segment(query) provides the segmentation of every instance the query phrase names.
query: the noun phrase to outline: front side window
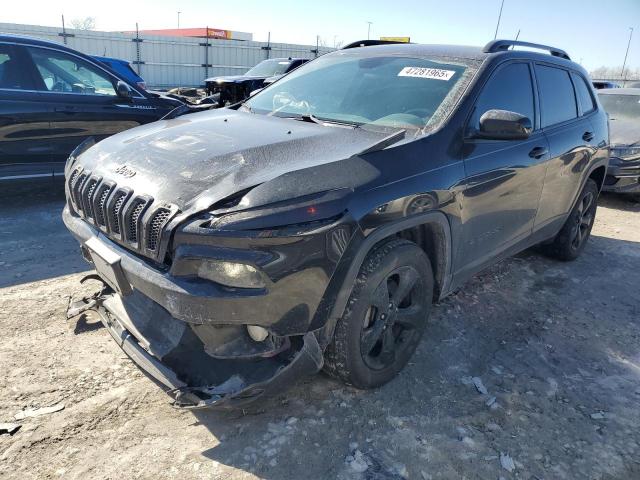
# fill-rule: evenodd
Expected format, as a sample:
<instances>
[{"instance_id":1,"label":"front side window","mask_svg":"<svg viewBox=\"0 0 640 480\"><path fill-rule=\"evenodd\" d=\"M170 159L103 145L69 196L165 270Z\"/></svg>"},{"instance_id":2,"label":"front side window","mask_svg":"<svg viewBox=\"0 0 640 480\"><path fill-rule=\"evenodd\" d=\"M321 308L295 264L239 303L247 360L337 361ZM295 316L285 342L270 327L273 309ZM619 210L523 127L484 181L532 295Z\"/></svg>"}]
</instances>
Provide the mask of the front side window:
<instances>
[{"instance_id":1,"label":"front side window","mask_svg":"<svg viewBox=\"0 0 640 480\"><path fill-rule=\"evenodd\" d=\"M581 109L583 115L589 113L595 109L595 104L589 88L586 82L583 77L577 74L571 73L572 77L575 87L576 93Z\"/></svg>"},{"instance_id":2,"label":"front side window","mask_svg":"<svg viewBox=\"0 0 640 480\"><path fill-rule=\"evenodd\" d=\"M29 75L27 73L27 69L22 63L16 50L13 46L6 44L0 44L0 88L12 90L28 90L33 88Z\"/></svg>"},{"instance_id":3,"label":"front side window","mask_svg":"<svg viewBox=\"0 0 640 480\"><path fill-rule=\"evenodd\" d=\"M46 90L51 92L70 93L93 95L115 96L116 92L108 75L96 67L77 57L53 50L37 48L28 48Z\"/></svg>"},{"instance_id":4,"label":"front side window","mask_svg":"<svg viewBox=\"0 0 640 480\"><path fill-rule=\"evenodd\" d=\"M501 68L492 76L484 87L478 99L469 125L473 129L478 130L480 117L489 110L495 109L511 111L525 116L530 119L533 125L535 112L534 107L534 100L530 70L527 63L511 63Z\"/></svg>"},{"instance_id":5,"label":"front side window","mask_svg":"<svg viewBox=\"0 0 640 480\"><path fill-rule=\"evenodd\" d=\"M438 123L453 106L452 98L468 83L468 65L437 59L390 56L375 56L367 57L357 54L342 53L324 56L302 66L254 96L246 104L254 113L290 117L301 117L309 114L321 120L358 125L375 125L394 128L422 128L430 122Z\"/></svg>"},{"instance_id":6,"label":"front side window","mask_svg":"<svg viewBox=\"0 0 640 480\"><path fill-rule=\"evenodd\" d=\"M541 99L542 121L544 127L553 125L577 118L577 109L576 100L572 83L568 72L563 69L542 65L536 65L536 72Z\"/></svg>"}]
</instances>

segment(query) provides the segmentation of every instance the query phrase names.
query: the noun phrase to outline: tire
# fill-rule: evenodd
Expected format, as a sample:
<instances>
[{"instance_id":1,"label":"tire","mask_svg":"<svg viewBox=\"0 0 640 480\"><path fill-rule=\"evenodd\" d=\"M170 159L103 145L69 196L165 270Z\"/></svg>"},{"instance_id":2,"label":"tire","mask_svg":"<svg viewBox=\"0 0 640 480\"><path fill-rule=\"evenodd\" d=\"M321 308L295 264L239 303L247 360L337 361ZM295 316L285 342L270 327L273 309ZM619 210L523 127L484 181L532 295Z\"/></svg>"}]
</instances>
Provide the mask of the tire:
<instances>
[{"instance_id":1,"label":"tire","mask_svg":"<svg viewBox=\"0 0 640 480\"><path fill-rule=\"evenodd\" d=\"M552 242L541 246L541 251L547 255L563 261L572 261L578 258L585 247L595 220L598 195L599 191L596 183L593 179L588 179L574 207L562 228Z\"/></svg>"},{"instance_id":2,"label":"tire","mask_svg":"<svg viewBox=\"0 0 640 480\"><path fill-rule=\"evenodd\" d=\"M377 247L368 254L361 267L343 315L337 322L333 339L325 351L325 371L346 383L362 389L371 389L387 383L402 369L413 354L422 336L430 314L433 297L434 280L430 261L424 252L414 242L395 238Z\"/></svg>"}]
</instances>

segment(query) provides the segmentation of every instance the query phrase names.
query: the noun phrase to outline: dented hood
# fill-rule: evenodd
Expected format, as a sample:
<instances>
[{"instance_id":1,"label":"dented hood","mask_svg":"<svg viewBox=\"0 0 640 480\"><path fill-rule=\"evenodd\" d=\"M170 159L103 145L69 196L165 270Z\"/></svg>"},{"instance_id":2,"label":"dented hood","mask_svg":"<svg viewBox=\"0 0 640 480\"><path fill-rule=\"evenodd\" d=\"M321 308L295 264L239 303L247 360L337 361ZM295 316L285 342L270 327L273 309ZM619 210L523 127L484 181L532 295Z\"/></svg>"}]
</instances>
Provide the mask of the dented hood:
<instances>
[{"instance_id":1,"label":"dented hood","mask_svg":"<svg viewBox=\"0 0 640 480\"><path fill-rule=\"evenodd\" d=\"M126 131L103 140L82 154L77 161L82 167L120 186L131 188L137 195L150 195L156 203L174 204L183 211L200 211L235 193L268 181L287 173L349 158L383 138L384 134L358 129L322 125L296 120L221 109L186 115L170 120L162 120Z\"/></svg>"}]
</instances>

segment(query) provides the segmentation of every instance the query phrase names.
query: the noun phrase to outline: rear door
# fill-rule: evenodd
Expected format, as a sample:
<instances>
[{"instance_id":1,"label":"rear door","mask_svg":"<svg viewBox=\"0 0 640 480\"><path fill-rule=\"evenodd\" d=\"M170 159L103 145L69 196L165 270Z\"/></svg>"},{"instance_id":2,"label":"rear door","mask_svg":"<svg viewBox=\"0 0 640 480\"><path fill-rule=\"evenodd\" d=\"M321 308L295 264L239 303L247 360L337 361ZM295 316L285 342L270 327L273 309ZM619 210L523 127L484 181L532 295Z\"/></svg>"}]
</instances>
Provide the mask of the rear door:
<instances>
[{"instance_id":1,"label":"rear door","mask_svg":"<svg viewBox=\"0 0 640 480\"><path fill-rule=\"evenodd\" d=\"M595 137L594 129L588 117L595 110L595 104L589 89L586 93L587 97L583 98L584 106L579 109L574 82L583 81L580 76L573 78L571 72L556 65L537 63L535 69L537 82L540 94L541 118L543 130L549 142L551 159L546 174L543 192L535 225L536 230L547 227L552 230L562 224L565 216L571 208L579 190L585 169L589 166ZM576 83L579 93L583 96L585 86Z\"/></svg>"},{"instance_id":2,"label":"rear door","mask_svg":"<svg viewBox=\"0 0 640 480\"><path fill-rule=\"evenodd\" d=\"M29 59L23 48L17 45L6 43L0 43L0 179L40 175L51 175L53 172L51 162L51 149L48 141L49 129L48 109L35 87L35 79Z\"/></svg>"},{"instance_id":3,"label":"rear door","mask_svg":"<svg viewBox=\"0 0 640 480\"><path fill-rule=\"evenodd\" d=\"M51 136L52 156L54 161L64 162L73 149L87 138L93 136L98 141L113 134L158 119L158 113L155 106L140 94L133 92L134 97L130 99L121 98L116 93L116 84L118 79L101 67L73 54L50 48L28 47L30 55L36 67L42 95L50 108Z\"/></svg>"},{"instance_id":4,"label":"rear door","mask_svg":"<svg viewBox=\"0 0 640 480\"><path fill-rule=\"evenodd\" d=\"M499 66L491 75L476 100L473 112L465 129L466 136L479 128L479 119L488 110L496 109L512 111L526 116L531 119L534 130L527 140L494 140L469 138L465 140L463 156L467 178L464 185L461 214L463 238L458 256L459 276L465 277L477 270L508 249L531 234L542 190L548 152L547 140L538 126L536 110L536 99L530 64L524 61L513 61Z\"/></svg>"}]
</instances>

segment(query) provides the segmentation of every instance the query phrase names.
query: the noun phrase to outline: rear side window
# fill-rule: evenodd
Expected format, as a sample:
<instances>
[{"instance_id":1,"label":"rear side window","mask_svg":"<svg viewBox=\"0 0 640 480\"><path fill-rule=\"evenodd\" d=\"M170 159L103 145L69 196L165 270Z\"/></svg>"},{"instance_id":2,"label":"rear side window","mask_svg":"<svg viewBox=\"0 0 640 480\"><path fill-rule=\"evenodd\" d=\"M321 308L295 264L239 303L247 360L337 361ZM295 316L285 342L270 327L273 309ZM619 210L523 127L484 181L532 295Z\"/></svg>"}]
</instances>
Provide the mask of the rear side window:
<instances>
[{"instance_id":1,"label":"rear side window","mask_svg":"<svg viewBox=\"0 0 640 480\"><path fill-rule=\"evenodd\" d=\"M536 73L540 92L541 102L542 123L543 127L553 125L577 118L577 106L573 86L568 72L562 69L543 65L536 65Z\"/></svg>"},{"instance_id":2,"label":"rear side window","mask_svg":"<svg viewBox=\"0 0 640 480\"><path fill-rule=\"evenodd\" d=\"M571 75L572 77L581 111L583 115L589 113L595 109L595 104L589 88L586 83L583 77L577 74L573 73Z\"/></svg>"},{"instance_id":3,"label":"rear side window","mask_svg":"<svg viewBox=\"0 0 640 480\"><path fill-rule=\"evenodd\" d=\"M472 129L479 129L479 119L488 110L497 109L515 112L527 117L534 123L534 100L530 70L527 63L512 63L501 68L492 76L484 87L477 101L470 123Z\"/></svg>"},{"instance_id":4,"label":"rear side window","mask_svg":"<svg viewBox=\"0 0 640 480\"><path fill-rule=\"evenodd\" d=\"M16 48L7 44L0 44L0 88L12 90L29 90L34 88L31 79L28 73L28 69L22 60L24 56L19 54Z\"/></svg>"}]
</instances>

